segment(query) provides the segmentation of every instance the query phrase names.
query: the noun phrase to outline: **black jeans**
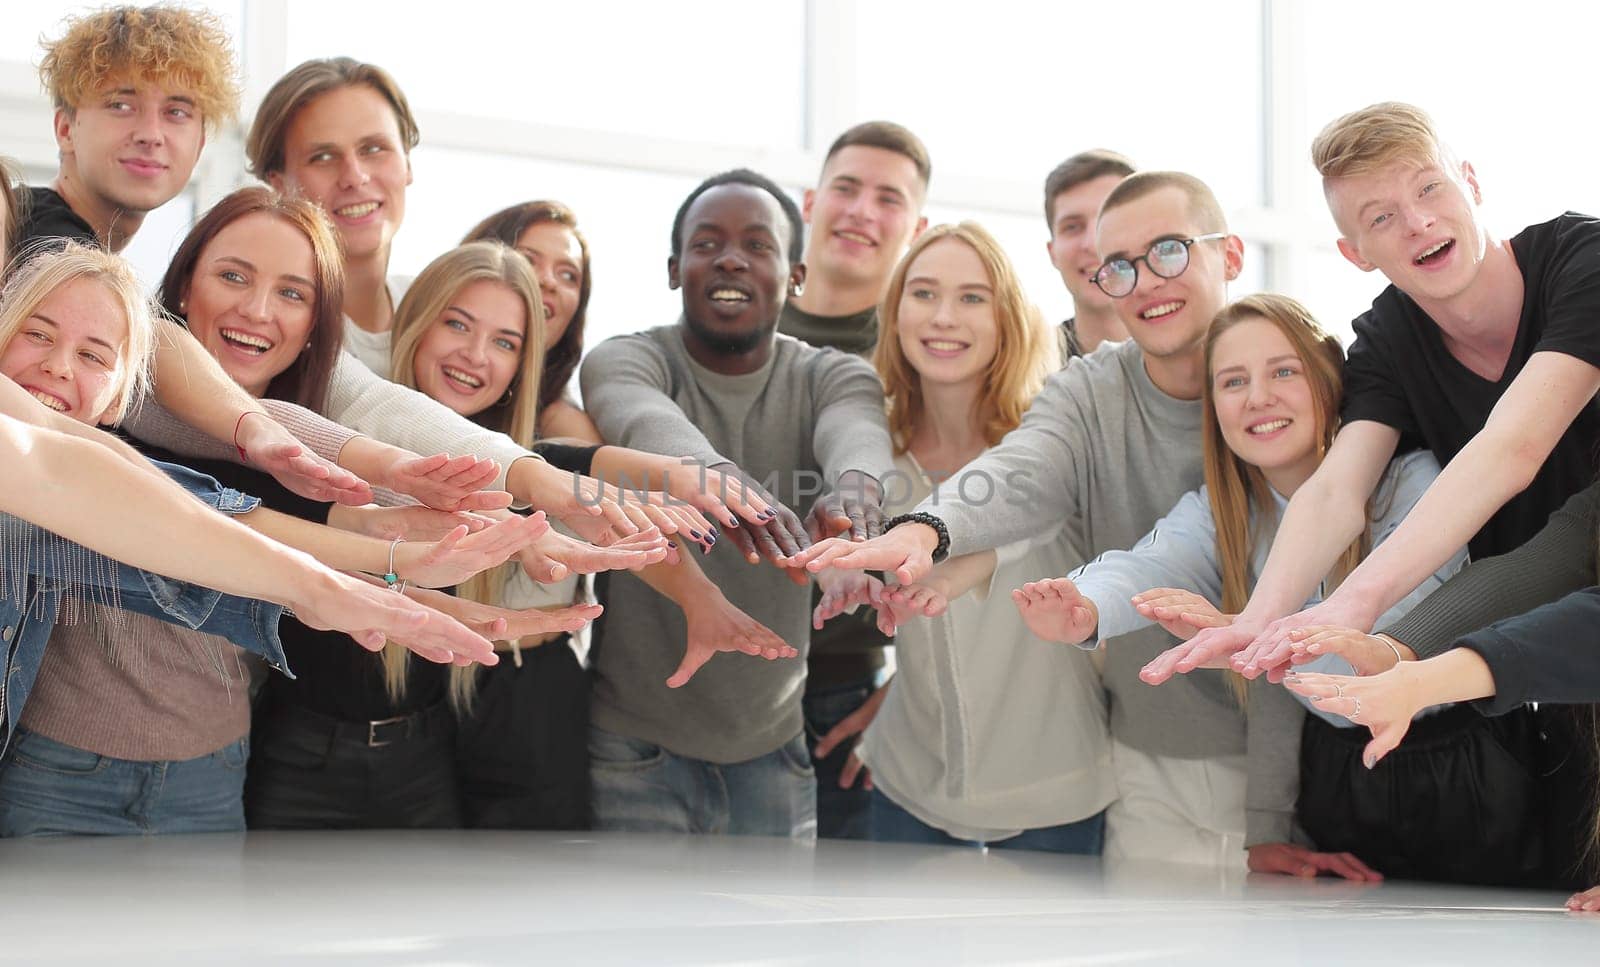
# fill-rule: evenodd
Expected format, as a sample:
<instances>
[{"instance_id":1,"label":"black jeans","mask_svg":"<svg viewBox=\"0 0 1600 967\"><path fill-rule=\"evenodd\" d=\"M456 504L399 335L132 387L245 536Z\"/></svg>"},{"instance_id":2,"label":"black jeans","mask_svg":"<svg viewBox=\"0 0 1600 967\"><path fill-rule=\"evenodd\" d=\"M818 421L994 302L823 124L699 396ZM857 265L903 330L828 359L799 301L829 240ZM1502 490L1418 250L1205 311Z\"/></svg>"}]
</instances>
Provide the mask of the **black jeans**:
<instances>
[{"instance_id":1,"label":"black jeans","mask_svg":"<svg viewBox=\"0 0 1600 967\"><path fill-rule=\"evenodd\" d=\"M246 820L248 828L271 829L379 828L449 828L461 825L454 759L455 719L443 703L402 720L381 725L338 721L303 709L281 708L257 713L253 724L252 751L245 791Z\"/></svg>"},{"instance_id":2,"label":"black jeans","mask_svg":"<svg viewBox=\"0 0 1600 967\"><path fill-rule=\"evenodd\" d=\"M457 770L464 825L476 828L529 829L588 829L591 824L588 740L590 680L563 636L537 647L523 650L520 669L506 653L498 664L479 671L477 697L470 715L460 721L456 743Z\"/></svg>"},{"instance_id":3,"label":"black jeans","mask_svg":"<svg viewBox=\"0 0 1600 967\"><path fill-rule=\"evenodd\" d=\"M1535 885L1540 882L1545 818L1538 774L1542 743L1530 709L1490 719L1463 705L1414 722L1402 743L1370 771L1362 764L1363 749L1372 736L1366 728L1337 728L1310 714L1303 730L1298 820L1320 850L1351 852L1388 877L1513 886Z\"/></svg>"}]
</instances>

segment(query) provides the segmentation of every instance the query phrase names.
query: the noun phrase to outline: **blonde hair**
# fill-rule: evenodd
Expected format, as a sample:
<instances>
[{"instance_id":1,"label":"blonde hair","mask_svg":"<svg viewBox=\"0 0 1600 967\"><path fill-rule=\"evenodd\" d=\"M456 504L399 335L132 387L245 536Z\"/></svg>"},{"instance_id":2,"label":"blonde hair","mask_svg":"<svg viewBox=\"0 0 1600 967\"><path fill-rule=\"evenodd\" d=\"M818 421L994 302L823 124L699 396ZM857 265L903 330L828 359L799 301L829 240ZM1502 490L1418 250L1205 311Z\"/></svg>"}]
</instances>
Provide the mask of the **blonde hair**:
<instances>
[{"instance_id":1,"label":"blonde hair","mask_svg":"<svg viewBox=\"0 0 1600 967\"><path fill-rule=\"evenodd\" d=\"M308 60L293 68L276 82L264 97L255 115L245 142L248 172L263 180L285 168L285 147L289 127L299 111L321 95L344 87L367 86L383 97L394 112L404 151L408 153L421 141L418 126L407 100L394 78L382 68L347 57Z\"/></svg>"},{"instance_id":2,"label":"blonde hair","mask_svg":"<svg viewBox=\"0 0 1600 967\"><path fill-rule=\"evenodd\" d=\"M1252 507L1263 523L1276 519L1276 504L1262 470L1235 454L1226 444L1216 412L1213 380L1215 347L1223 334L1243 322L1268 321L1282 332L1302 362L1311 391L1317 457L1325 456L1338 429L1344 355L1337 338L1324 330L1305 307L1292 298L1274 294L1259 294L1242 298L1224 307L1212 321L1204 345L1206 376L1202 391L1203 421L1203 472L1215 529L1215 545L1222 587L1221 611L1233 615L1245 609L1253 582L1251 563L1254 540L1249 527ZM1370 546L1370 526L1339 557L1332 574L1335 586L1363 560ZM1242 677L1229 672L1229 684L1243 706L1247 685Z\"/></svg>"},{"instance_id":3,"label":"blonde hair","mask_svg":"<svg viewBox=\"0 0 1600 967\"><path fill-rule=\"evenodd\" d=\"M1402 102L1388 101L1375 104L1339 117L1327 125L1312 142L1311 155L1314 166L1324 179L1361 175L1396 162L1405 162L1426 166L1443 161L1445 153L1429 115L1418 107Z\"/></svg>"},{"instance_id":4,"label":"blonde hair","mask_svg":"<svg viewBox=\"0 0 1600 967\"><path fill-rule=\"evenodd\" d=\"M920 377L905 355L898 338L898 311L909 268L918 256L936 242L954 238L975 251L987 274L994 293L993 305L997 330L997 350L984 375L982 391L976 405L981 416L985 441L992 446L1017 425L1051 369L1055 342L1049 338L1041 315L1027 300L1015 270L997 240L977 222L965 221L958 224L942 224L928 229L914 241L891 275L879 313L881 331L873 362L885 387L889 425L897 454L905 452L925 411Z\"/></svg>"},{"instance_id":5,"label":"blonde hair","mask_svg":"<svg viewBox=\"0 0 1600 967\"><path fill-rule=\"evenodd\" d=\"M235 61L229 37L220 20L212 13L175 6L158 5L144 7L112 6L69 21L61 38L44 44L45 52L39 67L40 78L57 109L71 112L114 82L129 77L192 96L208 132L237 116L240 96Z\"/></svg>"},{"instance_id":6,"label":"blonde hair","mask_svg":"<svg viewBox=\"0 0 1600 967\"><path fill-rule=\"evenodd\" d=\"M520 359L507 398L470 417L487 428L505 433L525 448L534 442L539 413L540 378L543 367L544 321L539 283L530 264L522 254L499 242L486 240L466 243L437 257L418 275L395 310L392 335L390 378L395 382L416 390L415 359L419 344L463 288L481 280L505 284L522 302L527 322ZM497 606L511 571L519 565L514 562L475 575L457 588L458 597ZM384 651L385 679L391 697L398 699L403 695L410 653L398 645L388 645ZM451 668L450 703L460 711L470 710L475 690L476 668Z\"/></svg>"},{"instance_id":7,"label":"blonde hair","mask_svg":"<svg viewBox=\"0 0 1600 967\"><path fill-rule=\"evenodd\" d=\"M150 387L150 363L156 344L156 322L150 301L144 296L131 265L123 257L70 241L63 248L33 256L15 270L0 295L0 353L8 346L27 320L54 291L79 279L90 279L99 283L113 296L125 319L127 331L119 356L114 386L115 394L108 414L112 423L120 422Z\"/></svg>"}]
</instances>

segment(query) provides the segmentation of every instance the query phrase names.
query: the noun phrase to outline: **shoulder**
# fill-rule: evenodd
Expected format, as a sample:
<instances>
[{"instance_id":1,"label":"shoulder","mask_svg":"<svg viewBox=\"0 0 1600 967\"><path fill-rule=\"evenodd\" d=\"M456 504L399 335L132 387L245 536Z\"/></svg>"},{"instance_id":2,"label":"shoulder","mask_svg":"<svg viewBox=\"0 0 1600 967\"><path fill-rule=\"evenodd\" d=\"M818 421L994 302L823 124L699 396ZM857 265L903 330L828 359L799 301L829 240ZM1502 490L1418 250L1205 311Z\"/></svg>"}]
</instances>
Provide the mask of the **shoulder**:
<instances>
[{"instance_id":1,"label":"shoulder","mask_svg":"<svg viewBox=\"0 0 1600 967\"><path fill-rule=\"evenodd\" d=\"M1568 212L1552 220L1527 227L1512 238L1510 244L1525 277L1538 283L1551 283L1558 279L1545 276L1546 271L1556 277L1568 270L1591 275L1600 265L1600 219L1574 212Z\"/></svg>"},{"instance_id":2,"label":"shoulder","mask_svg":"<svg viewBox=\"0 0 1600 967\"><path fill-rule=\"evenodd\" d=\"M664 362L673 357L672 340L681 345L676 326L665 326L612 336L595 345L585 356L584 368L589 369L591 365L624 360L652 360Z\"/></svg>"},{"instance_id":3,"label":"shoulder","mask_svg":"<svg viewBox=\"0 0 1600 967\"><path fill-rule=\"evenodd\" d=\"M1352 322L1352 328L1358 345L1364 340L1385 343L1391 342L1393 336L1409 331L1409 321L1422 310L1396 286L1389 284L1375 297L1370 307Z\"/></svg>"}]
</instances>

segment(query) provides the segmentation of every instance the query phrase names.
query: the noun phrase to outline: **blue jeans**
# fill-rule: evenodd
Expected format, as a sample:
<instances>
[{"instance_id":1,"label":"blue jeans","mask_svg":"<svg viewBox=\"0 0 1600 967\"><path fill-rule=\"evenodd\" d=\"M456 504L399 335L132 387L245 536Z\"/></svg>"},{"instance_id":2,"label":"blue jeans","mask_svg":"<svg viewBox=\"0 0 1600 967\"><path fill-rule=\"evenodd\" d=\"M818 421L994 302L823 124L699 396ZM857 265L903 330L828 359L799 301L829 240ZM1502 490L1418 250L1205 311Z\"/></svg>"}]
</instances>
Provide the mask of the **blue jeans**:
<instances>
[{"instance_id":1,"label":"blue jeans","mask_svg":"<svg viewBox=\"0 0 1600 967\"><path fill-rule=\"evenodd\" d=\"M656 745L589 726L590 770L595 828L630 831L782 836L814 841L816 833L816 784L803 733L773 752L744 762L723 765L676 755Z\"/></svg>"},{"instance_id":2,"label":"blue jeans","mask_svg":"<svg viewBox=\"0 0 1600 967\"><path fill-rule=\"evenodd\" d=\"M240 832L244 830L243 789L249 752L248 735L208 755L182 761L134 761L97 755L27 731L20 731L0 775L0 837L64 835L120 835Z\"/></svg>"},{"instance_id":3,"label":"blue jeans","mask_svg":"<svg viewBox=\"0 0 1600 967\"><path fill-rule=\"evenodd\" d=\"M1083 820L1067 824L1025 830L1013 837L990 842L959 839L923 822L888 798L880 789L871 791L870 821L872 837L875 841L967 846L1039 851L1074 854L1100 855L1103 843L1105 815L1103 811Z\"/></svg>"},{"instance_id":4,"label":"blue jeans","mask_svg":"<svg viewBox=\"0 0 1600 967\"><path fill-rule=\"evenodd\" d=\"M852 738L838 746L824 759L813 759L817 785L817 837L864 840L869 838L869 793L860 777L851 788L839 788L839 778L856 740ZM872 695L876 685L875 680L841 685L807 693L802 701L806 730L813 746L843 719L855 711Z\"/></svg>"}]
</instances>

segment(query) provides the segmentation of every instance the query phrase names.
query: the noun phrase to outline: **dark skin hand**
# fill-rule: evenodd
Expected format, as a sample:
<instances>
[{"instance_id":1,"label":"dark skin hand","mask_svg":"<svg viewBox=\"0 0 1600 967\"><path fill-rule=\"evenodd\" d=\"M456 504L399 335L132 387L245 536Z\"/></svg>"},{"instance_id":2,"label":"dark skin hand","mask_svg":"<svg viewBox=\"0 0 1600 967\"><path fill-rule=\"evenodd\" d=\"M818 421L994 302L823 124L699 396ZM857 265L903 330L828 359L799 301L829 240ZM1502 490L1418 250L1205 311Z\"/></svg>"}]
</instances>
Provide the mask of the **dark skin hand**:
<instances>
[{"instance_id":1,"label":"dark skin hand","mask_svg":"<svg viewBox=\"0 0 1600 967\"><path fill-rule=\"evenodd\" d=\"M751 564L758 563L764 557L778 564L809 546L811 542L799 518L787 507L770 495L752 478L730 461L709 467L737 482L729 486L742 486L770 505L765 523L756 526L740 519L738 527L730 527L726 531L743 557Z\"/></svg>"},{"instance_id":2,"label":"dark skin hand","mask_svg":"<svg viewBox=\"0 0 1600 967\"><path fill-rule=\"evenodd\" d=\"M818 498L807 518L807 530L813 542L848 532L852 542L873 539L882 533L881 487L874 478L858 470L850 470L840 475L836 487L830 492Z\"/></svg>"}]
</instances>

